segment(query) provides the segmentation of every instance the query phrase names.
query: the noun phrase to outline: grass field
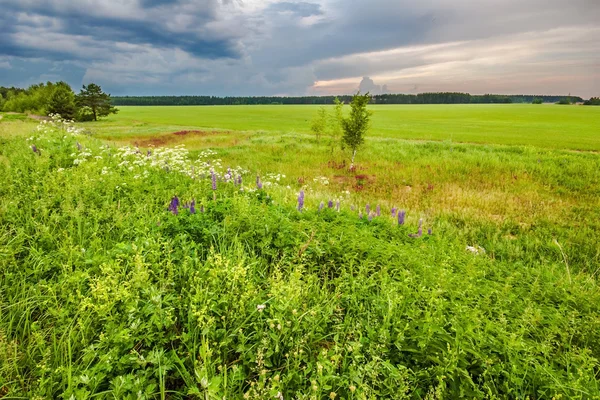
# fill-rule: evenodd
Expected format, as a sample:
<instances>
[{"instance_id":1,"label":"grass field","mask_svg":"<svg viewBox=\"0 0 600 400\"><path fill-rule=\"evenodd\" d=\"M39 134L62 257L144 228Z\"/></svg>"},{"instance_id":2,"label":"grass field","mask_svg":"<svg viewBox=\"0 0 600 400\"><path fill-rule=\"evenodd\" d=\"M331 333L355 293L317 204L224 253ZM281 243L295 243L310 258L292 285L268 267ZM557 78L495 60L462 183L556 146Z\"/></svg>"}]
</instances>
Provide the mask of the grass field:
<instances>
[{"instance_id":1,"label":"grass field","mask_svg":"<svg viewBox=\"0 0 600 400\"><path fill-rule=\"evenodd\" d=\"M529 145L550 148L600 151L600 108L547 105L389 105L371 106L374 113L371 137L378 138L428 140L515 145ZM120 112L99 124L98 132L107 137L117 137L175 132L184 129L194 129L203 128L242 131L265 131L275 133L309 133L309 125L319 106L209 106L205 107L120 107Z\"/></svg>"},{"instance_id":2,"label":"grass field","mask_svg":"<svg viewBox=\"0 0 600 400\"><path fill-rule=\"evenodd\" d=\"M34 133L35 123L17 119L0 122L0 397L12 398L257 398L313 399L600 398L600 154L582 150L598 150L597 108L512 105L508 106L433 106L375 107L373 132L357 156L357 171L348 171L348 154L324 139L319 143L306 130L315 107L124 107L117 116L81 127L91 136L50 127ZM195 213L179 205L177 215L167 209L175 195L183 202L195 201ZM392 208L406 210L406 220L400 225ZM305 196L303 211L296 209L300 189ZM243 190L231 181L231 175L243 177ZM421 221L424 235L411 238ZM367 206L382 215L368 217Z\"/></svg>"}]
</instances>

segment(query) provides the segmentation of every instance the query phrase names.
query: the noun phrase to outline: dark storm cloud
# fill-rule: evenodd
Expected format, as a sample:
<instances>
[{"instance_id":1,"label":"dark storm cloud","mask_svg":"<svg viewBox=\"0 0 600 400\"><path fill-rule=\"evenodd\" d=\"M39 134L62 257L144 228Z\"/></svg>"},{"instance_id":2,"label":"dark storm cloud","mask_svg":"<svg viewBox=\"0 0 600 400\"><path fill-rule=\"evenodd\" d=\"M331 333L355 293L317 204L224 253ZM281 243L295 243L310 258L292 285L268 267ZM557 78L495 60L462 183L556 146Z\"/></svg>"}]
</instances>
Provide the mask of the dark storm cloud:
<instances>
[{"instance_id":1,"label":"dark storm cloud","mask_svg":"<svg viewBox=\"0 0 600 400\"><path fill-rule=\"evenodd\" d=\"M357 89L362 77L370 75L378 86L388 83L391 91L418 86L435 89L438 83L458 82L461 68L479 77L478 89L489 80L498 79L505 70L515 86L531 84L530 74L523 83L519 70L543 71L548 86L556 75L568 83L564 65L570 65L572 80L593 91L597 86L598 42L587 36L600 22L600 2L596 0L483 0L476 2L469 0L214 0L1 0L0 25L4 28L0 40L0 84L25 81L40 73L40 61L55 65L67 63L72 66L55 72L63 79L93 80L113 88L116 93L206 93L218 95L253 94L304 94L318 81L338 81L334 86L349 93ZM462 84L457 90L476 90L460 77Z\"/></svg>"},{"instance_id":2,"label":"dark storm cloud","mask_svg":"<svg viewBox=\"0 0 600 400\"><path fill-rule=\"evenodd\" d=\"M178 48L196 56L205 58L240 57L236 33L225 29L221 32L203 29L209 24L217 20L216 13L220 3L215 0L193 1L143 0L135 7L125 8L123 12L114 11L123 6L116 3L104 10L90 9L80 6L77 0L67 2L7 1L2 12L3 26L8 27L0 42L0 51L4 54L26 57L30 56L30 51L24 46L17 48L15 37L16 33L26 33L32 29L75 36L87 36L99 42L121 42L137 44L151 44L152 46ZM61 52L36 48L35 52L38 57L60 58L69 52L69 48ZM178 17L186 18L186 24L170 23Z\"/></svg>"}]
</instances>

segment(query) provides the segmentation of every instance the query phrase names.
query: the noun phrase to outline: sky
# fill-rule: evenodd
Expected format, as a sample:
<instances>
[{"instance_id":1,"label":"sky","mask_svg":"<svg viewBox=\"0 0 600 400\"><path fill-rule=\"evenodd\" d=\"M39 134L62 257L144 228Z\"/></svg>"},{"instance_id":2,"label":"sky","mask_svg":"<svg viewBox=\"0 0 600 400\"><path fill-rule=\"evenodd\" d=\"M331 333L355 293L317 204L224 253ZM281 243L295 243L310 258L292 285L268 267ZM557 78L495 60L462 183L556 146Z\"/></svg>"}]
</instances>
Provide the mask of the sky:
<instances>
[{"instance_id":1,"label":"sky","mask_svg":"<svg viewBox=\"0 0 600 400\"><path fill-rule=\"evenodd\" d=\"M457 91L475 94L571 94L587 98L600 95L600 0L195 0L0 0L0 86L25 86L44 81L67 81L76 91L83 84L94 82L113 95L206 95L229 96L350 94L360 89L374 93L415 93L439 91Z\"/></svg>"}]
</instances>

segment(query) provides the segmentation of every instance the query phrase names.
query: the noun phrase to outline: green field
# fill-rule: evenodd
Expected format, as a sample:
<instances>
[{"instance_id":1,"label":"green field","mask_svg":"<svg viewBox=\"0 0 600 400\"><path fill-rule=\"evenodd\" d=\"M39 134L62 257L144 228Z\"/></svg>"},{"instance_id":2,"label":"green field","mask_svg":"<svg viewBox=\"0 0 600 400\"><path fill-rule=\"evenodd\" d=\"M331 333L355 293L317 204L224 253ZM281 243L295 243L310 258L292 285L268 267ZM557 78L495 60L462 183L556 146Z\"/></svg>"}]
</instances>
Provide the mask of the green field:
<instances>
[{"instance_id":1,"label":"green field","mask_svg":"<svg viewBox=\"0 0 600 400\"><path fill-rule=\"evenodd\" d=\"M240 398L355 399L505 399L600 399L600 153L600 146L598 108L520 105L470 106L373 106L373 129L357 156L357 170L349 171L349 154L328 138L317 141L307 128L318 107L305 106L203 107L122 107L120 113L97 123L82 123L76 136L52 124L36 132L36 122L17 117L0 121L0 398L236 399ZM195 200L195 213L181 206L168 210L174 195L184 203ZM241 186L231 181L227 168L244 179ZM407 211L402 225L392 209ZM306 197L301 212L297 201L301 189ZM423 236L411 238L422 219ZM368 218L367 207L382 214Z\"/></svg>"},{"instance_id":2,"label":"green field","mask_svg":"<svg viewBox=\"0 0 600 400\"><path fill-rule=\"evenodd\" d=\"M600 151L600 108L550 105L383 105L370 107L374 112L371 137L402 139L429 140L516 145L529 145L550 148ZM292 132L309 133L309 123L316 113L318 106L227 106L183 107L120 107L120 112L99 124L102 134L124 135L167 132L193 128L202 128L244 131Z\"/></svg>"}]
</instances>

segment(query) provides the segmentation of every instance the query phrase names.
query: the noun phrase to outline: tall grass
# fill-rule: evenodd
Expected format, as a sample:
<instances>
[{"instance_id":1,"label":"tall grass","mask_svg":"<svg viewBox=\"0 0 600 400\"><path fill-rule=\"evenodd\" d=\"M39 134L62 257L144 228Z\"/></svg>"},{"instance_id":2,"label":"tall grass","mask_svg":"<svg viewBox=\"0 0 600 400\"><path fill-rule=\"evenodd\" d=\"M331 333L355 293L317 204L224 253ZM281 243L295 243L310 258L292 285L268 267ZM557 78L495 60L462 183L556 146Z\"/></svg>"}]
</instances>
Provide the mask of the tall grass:
<instances>
[{"instance_id":1,"label":"tall grass","mask_svg":"<svg viewBox=\"0 0 600 400\"><path fill-rule=\"evenodd\" d=\"M598 288L598 204L593 195L598 188L597 159L590 155L522 149L405 143L393 149L407 179L394 190L411 186L399 205L407 210L407 223L400 226L391 215L384 185L394 183L386 177L356 194L343 194L344 183L313 181L302 155L295 166L276 171L287 176L266 178L265 168L277 165L270 157L283 157L281 164L292 162L278 151L302 154L302 143L263 143L265 165L227 149L202 154L170 149L165 156L109 147L89 138L50 127L27 141L21 137L0 139L0 393L7 398L332 398L591 398L600 396L600 292ZM176 215L166 210L173 195L185 202L195 199L198 211L194 214L180 207ZM237 158L245 190L225 178L227 163ZM370 220L357 217L367 203L383 205L382 216ZM411 239L421 217L434 234ZM334 197L341 198L341 212L317 205ZM305 187L305 210L298 212L295 202L300 186ZM269 183L255 191L255 170ZM210 169L220 177L216 192L211 188ZM415 188L426 174L434 188ZM385 160L385 147L377 145L371 150ZM486 249L476 254L464 249L468 244ZM517 216L526 209L535 214L518 221ZM294 182L297 176L306 176L306 183ZM511 196L517 197L511 205L502 205Z\"/></svg>"}]
</instances>

